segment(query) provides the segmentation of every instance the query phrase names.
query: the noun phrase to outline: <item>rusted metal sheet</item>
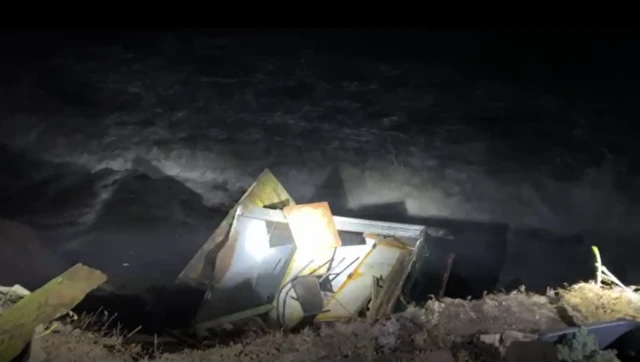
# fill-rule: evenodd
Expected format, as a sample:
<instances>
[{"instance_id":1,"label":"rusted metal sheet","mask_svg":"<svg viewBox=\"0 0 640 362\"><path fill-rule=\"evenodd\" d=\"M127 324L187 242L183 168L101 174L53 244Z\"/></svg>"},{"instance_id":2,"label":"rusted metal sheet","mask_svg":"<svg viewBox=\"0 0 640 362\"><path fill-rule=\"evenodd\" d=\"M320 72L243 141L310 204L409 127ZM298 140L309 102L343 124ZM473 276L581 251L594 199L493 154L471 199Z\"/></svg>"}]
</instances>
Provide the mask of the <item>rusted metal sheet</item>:
<instances>
[{"instance_id":1,"label":"rusted metal sheet","mask_svg":"<svg viewBox=\"0 0 640 362\"><path fill-rule=\"evenodd\" d=\"M178 276L177 281L193 285L198 285L214 283L225 275L230 266L231 260L235 252L235 237L230 234L239 207L262 207L276 204L295 205L294 201L285 189L270 171L266 169L262 173L227 215L219 226Z\"/></svg>"},{"instance_id":2,"label":"rusted metal sheet","mask_svg":"<svg viewBox=\"0 0 640 362\"><path fill-rule=\"evenodd\" d=\"M298 248L312 249L329 248L335 248L342 245L331 211L327 202L319 202L310 204L286 206L283 210L295 241Z\"/></svg>"}]
</instances>

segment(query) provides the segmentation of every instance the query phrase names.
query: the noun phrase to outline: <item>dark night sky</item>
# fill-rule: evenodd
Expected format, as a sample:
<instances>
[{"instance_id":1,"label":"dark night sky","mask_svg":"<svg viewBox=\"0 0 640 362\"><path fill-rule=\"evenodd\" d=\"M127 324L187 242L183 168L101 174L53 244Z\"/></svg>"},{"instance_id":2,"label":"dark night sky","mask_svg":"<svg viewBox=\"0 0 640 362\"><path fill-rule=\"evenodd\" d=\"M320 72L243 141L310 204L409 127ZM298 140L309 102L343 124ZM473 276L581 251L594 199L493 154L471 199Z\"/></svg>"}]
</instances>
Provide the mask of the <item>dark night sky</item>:
<instances>
[{"instance_id":1,"label":"dark night sky","mask_svg":"<svg viewBox=\"0 0 640 362\"><path fill-rule=\"evenodd\" d=\"M367 55L379 58L395 58L404 57L418 61L437 62L447 66L453 65L481 76L530 81L553 81L570 86L589 86L593 80L600 86L628 85L637 80L639 73L634 65L640 57L634 45L639 37L637 29L510 29L405 29L387 30L383 29L295 30L286 29L252 30L190 29L167 29L129 30L125 29L37 30L3 30L3 42L9 45L3 55L22 61L37 62L43 55L69 47L89 47L105 44L123 44L137 48L144 47L151 39L171 34L183 40L184 51L188 52L190 40L194 35L214 37L242 34L288 39L285 47L273 51L295 51L297 47L310 46L328 51Z\"/></svg>"}]
</instances>

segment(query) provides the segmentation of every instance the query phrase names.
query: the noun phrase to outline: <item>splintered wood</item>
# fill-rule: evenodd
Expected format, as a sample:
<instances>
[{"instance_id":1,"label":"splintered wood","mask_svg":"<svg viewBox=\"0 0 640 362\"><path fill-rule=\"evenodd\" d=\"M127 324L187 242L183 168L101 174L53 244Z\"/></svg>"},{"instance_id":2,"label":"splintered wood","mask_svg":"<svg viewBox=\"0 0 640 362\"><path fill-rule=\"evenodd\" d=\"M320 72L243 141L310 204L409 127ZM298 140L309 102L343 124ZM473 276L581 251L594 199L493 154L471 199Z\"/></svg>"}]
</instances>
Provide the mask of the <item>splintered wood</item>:
<instances>
[{"instance_id":1,"label":"splintered wood","mask_svg":"<svg viewBox=\"0 0 640 362\"><path fill-rule=\"evenodd\" d=\"M102 272L85 266L81 264L77 264L21 300L13 306L3 311L0 315L0 362L7 362L13 360L30 341L37 326L51 321L71 310L91 291L105 282L107 278Z\"/></svg>"}]
</instances>

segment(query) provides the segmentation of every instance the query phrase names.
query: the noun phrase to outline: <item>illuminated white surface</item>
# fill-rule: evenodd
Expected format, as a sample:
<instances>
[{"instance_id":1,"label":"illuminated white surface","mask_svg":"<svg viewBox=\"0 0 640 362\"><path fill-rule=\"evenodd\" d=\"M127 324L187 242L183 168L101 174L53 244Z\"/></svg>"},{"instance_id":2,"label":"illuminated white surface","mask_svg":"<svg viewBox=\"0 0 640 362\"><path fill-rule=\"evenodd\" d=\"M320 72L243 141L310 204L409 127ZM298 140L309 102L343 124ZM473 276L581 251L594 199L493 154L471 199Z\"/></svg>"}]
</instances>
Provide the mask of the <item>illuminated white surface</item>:
<instances>
[{"instance_id":1,"label":"illuminated white surface","mask_svg":"<svg viewBox=\"0 0 640 362\"><path fill-rule=\"evenodd\" d=\"M265 221L253 220L252 221L245 223L243 240L245 238L244 248L249 256L256 262L260 262L270 254L269 236L269 232Z\"/></svg>"}]
</instances>

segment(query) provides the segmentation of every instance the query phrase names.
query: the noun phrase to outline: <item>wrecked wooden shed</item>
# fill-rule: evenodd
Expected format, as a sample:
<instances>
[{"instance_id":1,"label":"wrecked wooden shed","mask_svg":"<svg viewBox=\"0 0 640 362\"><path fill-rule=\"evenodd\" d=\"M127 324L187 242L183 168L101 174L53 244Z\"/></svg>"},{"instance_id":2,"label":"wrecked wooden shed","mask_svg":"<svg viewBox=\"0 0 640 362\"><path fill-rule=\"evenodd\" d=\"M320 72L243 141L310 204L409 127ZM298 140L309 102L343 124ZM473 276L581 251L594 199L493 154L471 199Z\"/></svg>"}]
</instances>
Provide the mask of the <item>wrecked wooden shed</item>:
<instances>
[{"instance_id":1,"label":"wrecked wooden shed","mask_svg":"<svg viewBox=\"0 0 640 362\"><path fill-rule=\"evenodd\" d=\"M327 202L297 205L270 171L265 170L238 202L208 240L181 273L177 282L207 289L195 321L196 326L201 332L258 318L269 327L290 329L306 323L347 319L361 316L378 317L391 313L409 281L418 256L423 254L424 226L383 222L333 216Z\"/></svg>"}]
</instances>

